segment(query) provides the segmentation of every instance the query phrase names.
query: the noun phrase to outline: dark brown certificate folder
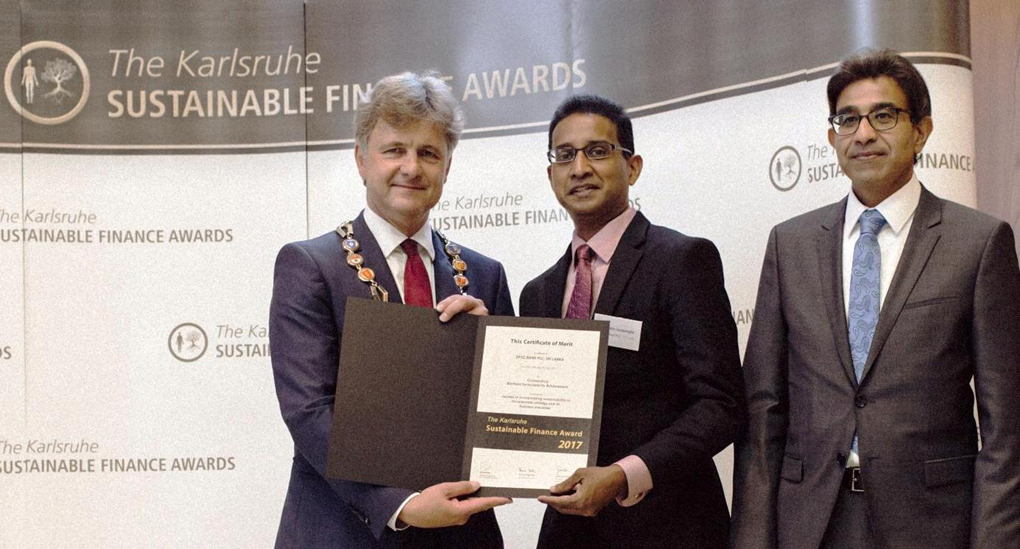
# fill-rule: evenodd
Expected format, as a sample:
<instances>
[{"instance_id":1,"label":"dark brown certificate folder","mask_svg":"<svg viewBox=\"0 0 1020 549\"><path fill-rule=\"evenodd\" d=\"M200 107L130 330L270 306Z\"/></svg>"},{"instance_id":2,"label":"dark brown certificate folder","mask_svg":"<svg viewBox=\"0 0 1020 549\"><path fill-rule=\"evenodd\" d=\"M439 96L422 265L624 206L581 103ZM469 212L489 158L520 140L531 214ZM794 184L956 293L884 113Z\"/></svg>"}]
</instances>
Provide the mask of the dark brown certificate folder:
<instances>
[{"instance_id":1,"label":"dark brown certificate folder","mask_svg":"<svg viewBox=\"0 0 1020 549\"><path fill-rule=\"evenodd\" d=\"M601 321L477 316L462 314L443 324L434 310L348 297L345 316L328 461L327 475L332 478L420 490L437 483L469 479L472 451L474 447L576 454L588 465L594 465L597 453L609 325ZM476 412L485 332L489 325L598 332L598 350L591 418L572 418L488 413ZM548 490L500 486L480 478L483 487L479 494L534 497ZM566 437L513 435L526 429L519 425L537 426L542 434L566 433ZM486 428L486 422L507 424Z\"/></svg>"}]
</instances>

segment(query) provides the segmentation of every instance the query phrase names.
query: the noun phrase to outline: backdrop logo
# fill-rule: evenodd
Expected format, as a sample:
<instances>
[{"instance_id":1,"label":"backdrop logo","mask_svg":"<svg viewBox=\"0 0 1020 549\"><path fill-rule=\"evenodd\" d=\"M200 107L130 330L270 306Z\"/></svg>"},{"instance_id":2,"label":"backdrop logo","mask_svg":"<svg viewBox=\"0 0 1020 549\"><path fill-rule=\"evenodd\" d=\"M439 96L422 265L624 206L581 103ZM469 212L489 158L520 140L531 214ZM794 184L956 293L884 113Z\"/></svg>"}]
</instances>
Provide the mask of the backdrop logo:
<instances>
[{"instance_id":1,"label":"backdrop logo","mask_svg":"<svg viewBox=\"0 0 1020 549\"><path fill-rule=\"evenodd\" d=\"M84 61L74 50L63 44L52 41L37 41L23 46L10 60L4 73L4 91L11 106L23 117L38 124L55 125L64 123L74 118L84 107L88 99L90 88L89 72Z\"/></svg>"},{"instance_id":2,"label":"backdrop logo","mask_svg":"<svg viewBox=\"0 0 1020 549\"><path fill-rule=\"evenodd\" d=\"M801 158L797 150L790 146L784 146L778 150L773 155L769 165L769 175L772 185L777 189L781 191L789 191L797 184L800 178L802 170L802 165Z\"/></svg>"},{"instance_id":3,"label":"backdrop logo","mask_svg":"<svg viewBox=\"0 0 1020 549\"><path fill-rule=\"evenodd\" d=\"M183 323L174 328L171 332L168 339L168 346L171 353L175 358L183 362L194 362L203 356L208 347L208 338L206 333L201 327L196 324L190 323Z\"/></svg>"}]
</instances>

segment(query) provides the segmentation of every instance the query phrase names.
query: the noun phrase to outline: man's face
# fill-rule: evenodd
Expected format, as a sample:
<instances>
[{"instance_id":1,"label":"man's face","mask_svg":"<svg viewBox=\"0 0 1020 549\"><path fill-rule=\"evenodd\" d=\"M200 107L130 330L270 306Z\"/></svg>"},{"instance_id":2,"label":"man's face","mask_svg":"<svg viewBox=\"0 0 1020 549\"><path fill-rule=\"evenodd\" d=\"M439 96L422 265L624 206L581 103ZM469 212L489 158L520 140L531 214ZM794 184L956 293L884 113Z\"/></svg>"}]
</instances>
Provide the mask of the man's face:
<instances>
[{"instance_id":1,"label":"man's face","mask_svg":"<svg viewBox=\"0 0 1020 549\"><path fill-rule=\"evenodd\" d=\"M642 162L640 156L634 155L628 159L619 151L604 159L590 160L583 151L578 151L573 161L560 164L552 164L546 169L553 190L559 202L570 214L582 238L588 237L625 210L628 206L628 187L635 183L640 173ZM616 126L605 116L586 113L574 113L561 120L552 131L552 147L557 148L567 146L580 149L594 142L606 142L619 146Z\"/></svg>"},{"instance_id":2,"label":"man's face","mask_svg":"<svg viewBox=\"0 0 1020 549\"><path fill-rule=\"evenodd\" d=\"M863 116L855 133L847 135L838 135L830 128L828 134L829 141L836 151L840 166L851 181L860 198L863 193L872 196L887 197L905 184L912 177L914 156L921 151L932 128L931 120L928 116L916 126L912 124L908 112L899 113L896 127L880 132L875 130L865 116L873 110L883 107L895 107L906 110L908 105L906 96L898 84L890 77L882 76L878 78L860 80L847 86L837 98L836 114L854 114Z\"/></svg>"},{"instance_id":3,"label":"man's face","mask_svg":"<svg viewBox=\"0 0 1020 549\"><path fill-rule=\"evenodd\" d=\"M394 128L383 120L379 120L370 135L365 150L357 145L355 152L359 173L366 184L366 198L369 208L409 236L413 234L425 223L430 209L438 202L450 165L450 156L443 131L434 124L422 122L403 128Z\"/></svg>"}]
</instances>

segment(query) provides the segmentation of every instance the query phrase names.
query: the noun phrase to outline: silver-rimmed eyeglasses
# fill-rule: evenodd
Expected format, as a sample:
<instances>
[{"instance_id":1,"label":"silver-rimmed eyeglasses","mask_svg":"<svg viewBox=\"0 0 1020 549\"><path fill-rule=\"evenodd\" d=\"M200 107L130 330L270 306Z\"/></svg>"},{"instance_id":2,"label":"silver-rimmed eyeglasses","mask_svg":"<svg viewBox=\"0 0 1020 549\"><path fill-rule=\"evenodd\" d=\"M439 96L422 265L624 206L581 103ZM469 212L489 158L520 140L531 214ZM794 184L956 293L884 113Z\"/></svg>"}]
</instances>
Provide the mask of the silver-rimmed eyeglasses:
<instances>
[{"instance_id":1,"label":"silver-rimmed eyeglasses","mask_svg":"<svg viewBox=\"0 0 1020 549\"><path fill-rule=\"evenodd\" d=\"M634 154L631 151L618 145L603 141L596 141L588 144L582 148L575 148L568 146L563 146L548 150L547 155L550 163L559 164L571 162L575 159L578 151L583 151L588 160L594 161L609 158L617 149L626 155Z\"/></svg>"}]
</instances>

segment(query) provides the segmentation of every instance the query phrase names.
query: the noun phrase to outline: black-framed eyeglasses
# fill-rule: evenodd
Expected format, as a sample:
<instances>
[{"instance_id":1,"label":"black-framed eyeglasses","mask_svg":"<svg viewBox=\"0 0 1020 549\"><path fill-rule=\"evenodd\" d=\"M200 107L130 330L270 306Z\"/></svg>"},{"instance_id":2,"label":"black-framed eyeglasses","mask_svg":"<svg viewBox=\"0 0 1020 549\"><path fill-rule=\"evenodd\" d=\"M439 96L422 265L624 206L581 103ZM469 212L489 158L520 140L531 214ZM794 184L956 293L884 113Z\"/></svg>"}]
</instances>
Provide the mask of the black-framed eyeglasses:
<instances>
[{"instance_id":1,"label":"black-framed eyeglasses","mask_svg":"<svg viewBox=\"0 0 1020 549\"><path fill-rule=\"evenodd\" d=\"M846 113L832 116L828 119L834 131L839 135L849 135L856 132L862 118L867 117L869 123L874 130L879 131L886 131L895 127L898 121L900 112L909 114L910 110L890 106L876 109L864 115Z\"/></svg>"},{"instance_id":2,"label":"black-framed eyeglasses","mask_svg":"<svg viewBox=\"0 0 1020 549\"><path fill-rule=\"evenodd\" d=\"M605 159L611 156L616 150L620 150L623 154L628 155L633 154L631 151L618 145L603 141L598 141L587 144L584 148L575 148L568 146L563 146L548 150L547 155L550 163L558 164L572 162L576 157L578 151L583 151L585 155L588 159L593 161Z\"/></svg>"}]
</instances>

